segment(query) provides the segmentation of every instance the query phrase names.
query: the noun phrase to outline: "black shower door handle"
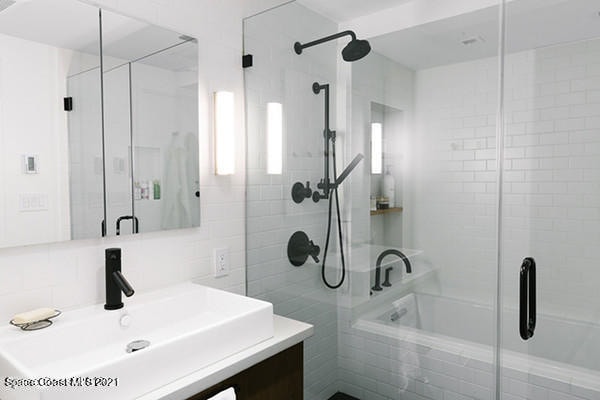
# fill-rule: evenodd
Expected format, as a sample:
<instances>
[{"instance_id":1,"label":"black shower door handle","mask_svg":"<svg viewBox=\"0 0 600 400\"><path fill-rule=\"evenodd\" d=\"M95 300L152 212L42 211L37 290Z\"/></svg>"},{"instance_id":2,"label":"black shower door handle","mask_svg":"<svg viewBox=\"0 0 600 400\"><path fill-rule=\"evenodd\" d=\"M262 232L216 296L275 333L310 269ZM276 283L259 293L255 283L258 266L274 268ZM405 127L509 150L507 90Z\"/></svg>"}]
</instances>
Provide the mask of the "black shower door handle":
<instances>
[{"instance_id":1,"label":"black shower door handle","mask_svg":"<svg viewBox=\"0 0 600 400\"><path fill-rule=\"evenodd\" d=\"M520 269L520 285L519 294L520 298L519 313L519 332L522 339L527 340L531 338L534 334L536 323L536 268L535 259L528 257L524 259Z\"/></svg>"}]
</instances>

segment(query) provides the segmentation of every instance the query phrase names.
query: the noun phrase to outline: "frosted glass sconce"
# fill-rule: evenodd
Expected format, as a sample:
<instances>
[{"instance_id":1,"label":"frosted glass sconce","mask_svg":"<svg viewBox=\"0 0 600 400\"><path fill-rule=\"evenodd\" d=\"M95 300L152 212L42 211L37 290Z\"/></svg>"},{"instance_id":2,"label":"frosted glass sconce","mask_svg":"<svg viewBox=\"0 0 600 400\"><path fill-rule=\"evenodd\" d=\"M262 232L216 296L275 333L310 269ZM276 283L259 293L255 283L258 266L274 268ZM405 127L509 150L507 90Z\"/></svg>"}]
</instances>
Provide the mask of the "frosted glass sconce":
<instances>
[{"instance_id":1,"label":"frosted glass sconce","mask_svg":"<svg viewBox=\"0 0 600 400\"><path fill-rule=\"evenodd\" d=\"M283 137L282 103L269 102L271 103L267 103L267 174L282 174L282 154L283 150L282 143Z\"/></svg>"},{"instance_id":2,"label":"frosted glass sconce","mask_svg":"<svg viewBox=\"0 0 600 400\"><path fill-rule=\"evenodd\" d=\"M382 166L383 162L382 157L382 123L372 123L371 126L371 174L382 174Z\"/></svg>"},{"instance_id":3,"label":"frosted glass sconce","mask_svg":"<svg viewBox=\"0 0 600 400\"><path fill-rule=\"evenodd\" d=\"M215 173L218 175L232 175L235 171L235 151L234 128L234 93L225 91L217 91L214 96L214 114L215 150Z\"/></svg>"}]
</instances>

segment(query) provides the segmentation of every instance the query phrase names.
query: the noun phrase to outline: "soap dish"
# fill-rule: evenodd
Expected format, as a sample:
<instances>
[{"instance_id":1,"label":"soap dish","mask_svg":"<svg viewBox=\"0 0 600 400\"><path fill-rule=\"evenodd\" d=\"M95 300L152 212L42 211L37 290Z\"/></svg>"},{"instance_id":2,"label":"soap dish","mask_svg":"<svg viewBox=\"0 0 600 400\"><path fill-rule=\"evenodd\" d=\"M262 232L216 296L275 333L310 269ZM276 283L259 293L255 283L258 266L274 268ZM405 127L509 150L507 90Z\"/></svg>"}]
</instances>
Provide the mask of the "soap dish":
<instances>
[{"instance_id":1,"label":"soap dish","mask_svg":"<svg viewBox=\"0 0 600 400\"><path fill-rule=\"evenodd\" d=\"M42 329L48 327L54 323L50 320L60 315L61 311L55 309L55 314L46 318L40 320L23 323L15 323L14 320L8 321L12 325L18 327L26 331L30 331Z\"/></svg>"}]
</instances>

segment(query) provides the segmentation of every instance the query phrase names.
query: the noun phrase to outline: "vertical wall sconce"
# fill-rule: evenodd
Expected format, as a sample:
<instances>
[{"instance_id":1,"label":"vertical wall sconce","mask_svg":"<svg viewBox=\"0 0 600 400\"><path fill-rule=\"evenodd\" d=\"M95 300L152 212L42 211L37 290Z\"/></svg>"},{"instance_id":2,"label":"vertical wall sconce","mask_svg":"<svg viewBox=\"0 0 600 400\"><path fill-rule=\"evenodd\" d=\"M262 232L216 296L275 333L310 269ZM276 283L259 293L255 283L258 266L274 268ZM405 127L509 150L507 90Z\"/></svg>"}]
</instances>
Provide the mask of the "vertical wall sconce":
<instances>
[{"instance_id":1,"label":"vertical wall sconce","mask_svg":"<svg viewBox=\"0 0 600 400\"><path fill-rule=\"evenodd\" d=\"M217 91L214 96L214 114L215 150L215 173L218 175L230 175L235 173L235 151L234 128L235 121L234 114L234 93L225 91Z\"/></svg>"},{"instance_id":2,"label":"vertical wall sconce","mask_svg":"<svg viewBox=\"0 0 600 400\"><path fill-rule=\"evenodd\" d=\"M371 126L371 174L381 174L383 162L382 157L382 123L372 123Z\"/></svg>"},{"instance_id":3,"label":"vertical wall sconce","mask_svg":"<svg viewBox=\"0 0 600 400\"><path fill-rule=\"evenodd\" d=\"M269 102L267 106L267 174L282 174L283 142L283 136L282 103Z\"/></svg>"}]
</instances>

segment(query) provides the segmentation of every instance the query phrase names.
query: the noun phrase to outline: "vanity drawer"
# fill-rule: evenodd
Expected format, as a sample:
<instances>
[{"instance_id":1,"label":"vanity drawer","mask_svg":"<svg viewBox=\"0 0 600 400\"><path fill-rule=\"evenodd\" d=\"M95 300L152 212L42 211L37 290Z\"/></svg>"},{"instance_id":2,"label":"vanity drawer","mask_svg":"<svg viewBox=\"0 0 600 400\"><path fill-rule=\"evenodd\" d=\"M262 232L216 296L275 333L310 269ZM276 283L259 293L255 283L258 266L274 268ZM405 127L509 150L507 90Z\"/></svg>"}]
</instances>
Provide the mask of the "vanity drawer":
<instances>
[{"instance_id":1,"label":"vanity drawer","mask_svg":"<svg viewBox=\"0 0 600 400\"><path fill-rule=\"evenodd\" d=\"M237 400L303 400L303 342L291 347L205 390L193 396L187 400L206 400L223 390L231 387L235 387Z\"/></svg>"}]
</instances>

